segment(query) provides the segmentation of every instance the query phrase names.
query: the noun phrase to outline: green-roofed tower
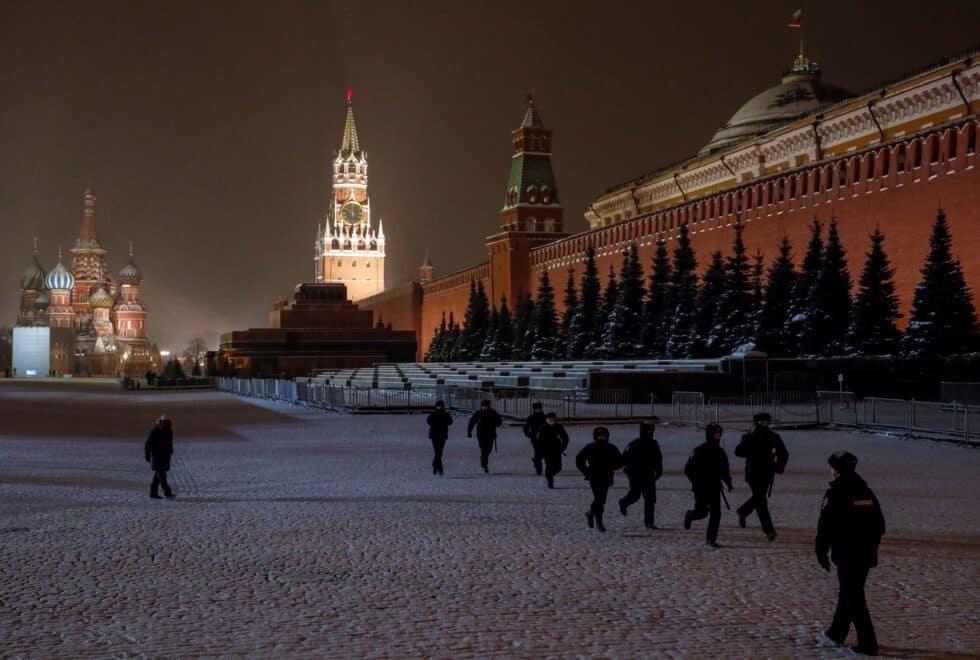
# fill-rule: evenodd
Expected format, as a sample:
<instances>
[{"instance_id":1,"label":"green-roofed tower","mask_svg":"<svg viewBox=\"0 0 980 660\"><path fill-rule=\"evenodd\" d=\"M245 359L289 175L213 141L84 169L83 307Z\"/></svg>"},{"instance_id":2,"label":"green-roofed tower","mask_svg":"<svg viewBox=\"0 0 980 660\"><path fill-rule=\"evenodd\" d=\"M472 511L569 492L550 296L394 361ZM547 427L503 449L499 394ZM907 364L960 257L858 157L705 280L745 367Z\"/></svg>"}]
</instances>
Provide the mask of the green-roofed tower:
<instances>
[{"instance_id":1,"label":"green-roofed tower","mask_svg":"<svg viewBox=\"0 0 980 660\"><path fill-rule=\"evenodd\" d=\"M562 211L559 194L551 163L551 130L545 128L532 96L528 95L527 105L521 125L511 133L514 151L502 214L502 230L554 233L562 233Z\"/></svg>"}]
</instances>

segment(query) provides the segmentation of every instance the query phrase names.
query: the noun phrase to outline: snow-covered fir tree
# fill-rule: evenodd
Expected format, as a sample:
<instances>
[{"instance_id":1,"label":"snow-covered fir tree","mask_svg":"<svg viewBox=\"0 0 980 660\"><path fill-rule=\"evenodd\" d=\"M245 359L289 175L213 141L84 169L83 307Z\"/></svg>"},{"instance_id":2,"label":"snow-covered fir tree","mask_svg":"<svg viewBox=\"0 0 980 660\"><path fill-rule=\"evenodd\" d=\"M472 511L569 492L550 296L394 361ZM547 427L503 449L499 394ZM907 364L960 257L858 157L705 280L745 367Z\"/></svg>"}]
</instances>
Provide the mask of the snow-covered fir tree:
<instances>
[{"instance_id":1,"label":"snow-covered fir tree","mask_svg":"<svg viewBox=\"0 0 980 660\"><path fill-rule=\"evenodd\" d=\"M689 357L689 346L698 296L697 262L691 244L687 224L680 226L677 246L673 254L673 269L664 322L665 326L664 334L667 339L665 349L665 356L673 359Z\"/></svg>"},{"instance_id":2,"label":"snow-covered fir tree","mask_svg":"<svg viewBox=\"0 0 980 660\"><path fill-rule=\"evenodd\" d=\"M555 357L571 357L571 350L574 334L573 320L578 312L578 296L574 276L574 269L569 268L563 300L564 309L562 315L557 348Z\"/></svg>"},{"instance_id":3,"label":"snow-covered fir tree","mask_svg":"<svg viewBox=\"0 0 980 660\"><path fill-rule=\"evenodd\" d=\"M507 360L511 358L512 351L512 347L514 340L514 329L511 315L506 296L502 296L495 335L495 339L497 355L497 360Z\"/></svg>"},{"instance_id":4,"label":"snow-covered fir tree","mask_svg":"<svg viewBox=\"0 0 980 660\"><path fill-rule=\"evenodd\" d=\"M648 291L648 296L643 308L642 331L641 341L645 355L649 357L661 357L665 353L666 339L663 332L664 322L672 270L665 240L658 240L652 263Z\"/></svg>"},{"instance_id":5,"label":"snow-covered fir tree","mask_svg":"<svg viewBox=\"0 0 980 660\"><path fill-rule=\"evenodd\" d=\"M455 319L453 311L450 311L448 325L442 353L441 361L446 362L453 362L458 361L458 350L462 332L460 325Z\"/></svg>"},{"instance_id":6,"label":"snow-covered fir tree","mask_svg":"<svg viewBox=\"0 0 980 660\"><path fill-rule=\"evenodd\" d=\"M587 352L594 340L594 332L601 288L595 257L595 250L593 246L586 247L585 266L581 282L581 294L578 307L571 323L569 348L566 354L568 358L581 359L587 357Z\"/></svg>"},{"instance_id":7,"label":"snow-covered fir tree","mask_svg":"<svg viewBox=\"0 0 980 660\"><path fill-rule=\"evenodd\" d=\"M477 360L485 342L490 313L488 301L482 281L471 281L470 288L470 295L457 348L457 359L461 361Z\"/></svg>"},{"instance_id":8,"label":"snow-covered fir tree","mask_svg":"<svg viewBox=\"0 0 980 660\"><path fill-rule=\"evenodd\" d=\"M585 358L597 358L604 339L604 332L619 295L619 290L614 268L610 265L607 281L596 316L596 323L592 334L593 340L588 349Z\"/></svg>"},{"instance_id":9,"label":"snow-covered fir tree","mask_svg":"<svg viewBox=\"0 0 980 660\"><path fill-rule=\"evenodd\" d=\"M721 251L716 251L711 254L711 260L702 278L702 282L697 298L693 324L688 344L687 356L695 358L716 357L723 353L719 338L722 331L721 307L726 285L725 263Z\"/></svg>"},{"instance_id":10,"label":"snow-covered fir tree","mask_svg":"<svg viewBox=\"0 0 980 660\"><path fill-rule=\"evenodd\" d=\"M930 236L930 249L924 266L921 270L922 279L915 289L909 323L902 341L902 353L911 356L934 356L960 354L976 351L980 345L972 293L966 283L959 260L952 257L952 238L945 215L940 208Z\"/></svg>"},{"instance_id":11,"label":"snow-covered fir tree","mask_svg":"<svg viewBox=\"0 0 980 660\"><path fill-rule=\"evenodd\" d=\"M634 243L624 252L617 298L603 332L602 343L598 349L598 356L604 358L631 358L640 355L642 346L640 337L637 332L640 327L644 297L643 274L639 260L637 247Z\"/></svg>"},{"instance_id":12,"label":"snow-covered fir tree","mask_svg":"<svg viewBox=\"0 0 980 660\"><path fill-rule=\"evenodd\" d=\"M517 307L515 311L516 315L514 321L514 342L511 357L515 360L528 360L531 356L531 350L534 346L534 302L528 294L521 292L517 298Z\"/></svg>"},{"instance_id":13,"label":"snow-covered fir tree","mask_svg":"<svg viewBox=\"0 0 980 660\"><path fill-rule=\"evenodd\" d=\"M497 339L497 329L499 322L499 314L495 305L491 307L490 318L487 327L485 340L479 356L479 361L489 362L499 360L499 353L496 341Z\"/></svg>"},{"instance_id":14,"label":"snow-covered fir tree","mask_svg":"<svg viewBox=\"0 0 980 660\"><path fill-rule=\"evenodd\" d=\"M740 222L735 224L732 253L724 262L724 284L714 319L714 323L707 340L708 351L714 356L728 355L734 351L743 351L752 350L755 346L754 340L755 328L753 324L755 312L752 296L750 264L743 238L743 227Z\"/></svg>"},{"instance_id":15,"label":"snow-covered fir tree","mask_svg":"<svg viewBox=\"0 0 980 660\"><path fill-rule=\"evenodd\" d=\"M769 268L764 291L764 299L758 321L757 345L760 350L774 357L789 356L798 344L798 339L787 334L788 323L797 277L791 246L788 237L784 235L779 247L778 255Z\"/></svg>"},{"instance_id":16,"label":"snow-covered fir tree","mask_svg":"<svg viewBox=\"0 0 980 660\"><path fill-rule=\"evenodd\" d=\"M866 261L859 280L858 291L852 306L852 320L848 338L849 351L861 355L888 355L898 353L902 336L896 325L896 320L901 317L898 298L895 293L894 272L883 246L885 236L877 226L871 237L871 248L866 254Z\"/></svg>"},{"instance_id":17,"label":"snow-covered fir tree","mask_svg":"<svg viewBox=\"0 0 980 660\"><path fill-rule=\"evenodd\" d=\"M550 282L548 271L544 269L539 279L534 314L535 340L531 352L531 358L535 360L549 360L554 358L557 346L559 328L556 315L554 299L554 290Z\"/></svg>"},{"instance_id":18,"label":"snow-covered fir tree","mask_svg":"<svg viewBox=\"0 0 980 660\"><path fill-rule=\"evenodd\" d=\"M789 344L786 348L788 355L798 356L803 354L800 340L810 309L810 296L822 269L823 264L824 248L822 236L822 224L815 217L810 226L810 238L801 268L796 278L790 303L783 335L789 339Z\"/></svg>"},{"instance_id":19,"label":"snow-covered fir tree","mask_svg":"<svg viewBox=\"0 0 980 660\"><path fill-rule=\"evenodd\" d=\"M438 362L443 360L443 356L445 349L446 336L448 331L445 311L443 311L440 325L436 329L434 333L433 339L423 358L425 362Z\"/></svg>"},{"instance_id":20,"label":"snow-covered fir tree","mask_svg":"<svg viewBox=\"0 0 980 660\"><path fill-rule=\"evenodd\" d=\"M836 219L832 219L829 226L827 240L823 253L822 267L810 293L809 306L800 339L801 352L805 355L840 355L845 351L847 334L851 318L851 281L846 260L846 253L840 240Z\"/></svg>"}]
</instances>

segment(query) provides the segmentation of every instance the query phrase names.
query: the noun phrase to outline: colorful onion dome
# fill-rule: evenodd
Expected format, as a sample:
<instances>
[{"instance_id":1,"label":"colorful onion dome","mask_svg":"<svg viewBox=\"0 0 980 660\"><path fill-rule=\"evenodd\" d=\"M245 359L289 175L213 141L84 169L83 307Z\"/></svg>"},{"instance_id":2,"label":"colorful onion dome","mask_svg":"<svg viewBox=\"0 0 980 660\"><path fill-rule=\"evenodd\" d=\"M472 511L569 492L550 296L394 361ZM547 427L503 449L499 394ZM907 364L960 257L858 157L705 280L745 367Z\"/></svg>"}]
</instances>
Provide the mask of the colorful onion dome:
<instances>
[{"instance_id":1,"label":"colorful onion dome","mask_svg":"<svg viewBox=\"0 0 980 660\"><path fill-rule=\"evenodd\" d=\"M59 258L58 264L46 275L45 283L48 289L53 290L69 290L73 288L75 283L75 278L65 267Z\"/></svg>"},{"instance_id":2,"label":"colorful onion dome","mask_svg":"<svg viewBox=\"0 0 980 660\"><path fill-rule=\"evenodd\" d=\"M113 300L105 290L104 286L100 285L91 295L88 302L94 307L102 307L111 308L115 304Z\"/></svg>"},{"instance_id":3,"label":"colorful onion dome","mask_svg":"<svg viewBox=\"0 0 980 660\"><path fill-rule=\"evenodd\" d=\"M37 297L34 301L33 306L35 310L39 310L46 309L50 304L50 299L46 292L42 291Z\"/></svg>"},{"instance_id":4,"label":"colorful onion dome","mask_svg":"<svg viewBox=\"0 0 980 660\"><path fill-rule=\"evenodd\" d=\"M44 289L46 273L39 263L36 253L35 253L32 264L22 273L20 281L22 290L40 291Z\"/></svg>"},{"instance_id":5,"label":"colorful onion dome","mask_svg":"<svg viewBox=\"0 0 980 660\"><path fill-rule=\"evenodd\" d=\"M120 270L119 277L119 283L126 285L140 285L142 280L142 274L131 256L130 259L124 267Z\"/></svg>"}]
</instances>

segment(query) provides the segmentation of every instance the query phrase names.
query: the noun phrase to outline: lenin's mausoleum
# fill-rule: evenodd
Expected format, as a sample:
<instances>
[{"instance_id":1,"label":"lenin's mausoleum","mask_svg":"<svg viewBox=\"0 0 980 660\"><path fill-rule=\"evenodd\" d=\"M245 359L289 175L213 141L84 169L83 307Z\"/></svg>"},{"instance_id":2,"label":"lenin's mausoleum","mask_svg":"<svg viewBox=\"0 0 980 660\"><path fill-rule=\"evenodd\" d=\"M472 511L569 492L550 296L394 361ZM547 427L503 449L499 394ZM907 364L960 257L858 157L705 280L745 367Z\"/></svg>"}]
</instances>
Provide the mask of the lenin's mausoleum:
<instances>
[{"instance_id":1,"label":"lenin's mausoleum","mask_svg":"<svg viewBox=\"0 0 980 660\"><path fill-rule=\"evenodd\" d=\"M358 302L398 328L417 331L419 357L424 353L445 312L462 320L472 280L482 281L491 300L498 304L504 295L511 306L521 292L534 292L542 270L551 271L553 284L560 286L571 268L579 281L588 245L596 248L600 274L621 264L623 250L636 243L643 263L649 264L658 240L665 240L670 250L681 226L687 224L702 268L713 250L729 253L735 221L743 223L749 254L761 250L770 262L783 235L788 235L799 261L806 244L810 220L837 218L852 273L859 272L876 224L886 235L886 248L894 266L897 290L906 319L928 246L929 232L940 204L948 217L957 252L972 290L980 292L980 172L976 169L980 102L980 51L974 51L856 94L825 82L817 65L801 53L779 83L749 99L696 155L608 189L584 212L588 230L570 235L551 161L552 136L530 99L521 125L511 134L514 152L501 215L500 231L486 238L488 261L435 279L430 263L423 264L418 281L404 283Z\"/></svg>"}]
</instances>

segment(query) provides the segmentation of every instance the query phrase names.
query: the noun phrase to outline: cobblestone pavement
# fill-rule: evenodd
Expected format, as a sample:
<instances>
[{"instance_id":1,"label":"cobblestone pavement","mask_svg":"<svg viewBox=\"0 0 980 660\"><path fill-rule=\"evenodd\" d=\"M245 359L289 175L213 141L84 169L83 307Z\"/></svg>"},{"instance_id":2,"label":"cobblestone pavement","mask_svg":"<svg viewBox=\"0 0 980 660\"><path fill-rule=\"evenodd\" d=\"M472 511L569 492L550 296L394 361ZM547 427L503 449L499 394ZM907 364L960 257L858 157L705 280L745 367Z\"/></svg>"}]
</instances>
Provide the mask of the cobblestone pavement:
<instances>
[{"instance_id":1,"label":"cobblestone pavement","mask_svg":"<svg viewBox=\"0 0 980 660\"><path fill-rule=\"evenodd\" d=\"M516 428L505 428L488 476L479 471L477 448L458 419L446 450L446 477L431 476L431 451L420 416L343 416L208 392L164 395L78 387L0 383L0 657L174 657L227 655L345 657L840 657L843 651L819 648L814 638L830 622L836 581L818 568L811 551L815 522L828 475L825 460L832 450L847 446L861 458L860 470L881 498L888 522L880 564L869 580L869 598L885 653L899 657L962 658L980 655L980 582L979 452L938 444L840 432L785 432L791 455L787 474L776 482L772 507L780 538L767 544L754 517L746 531L725 511L718 550L703 548L704 521L687 533L679 523L692 498L680 468L699 434L692 428L659 428L667 471L659 486L658 531L643 530L639 503L624 520L615 508L626 479L618 477L607 508L608 534L587 530L584 515L590 493L571 461L591 429L571 426L572 446L554 492L533 475L527 443ZM160 411L174 416L177 452L171 477L179 492L176 501L148 499L149 471L141 453L145 433ZM634 428L612 426L613 442L625 446ZM733 507L747 496L747 486L737 476ZM730 452L736 441L736 428L725 437Z\"/></svg>"}]
</instances>

